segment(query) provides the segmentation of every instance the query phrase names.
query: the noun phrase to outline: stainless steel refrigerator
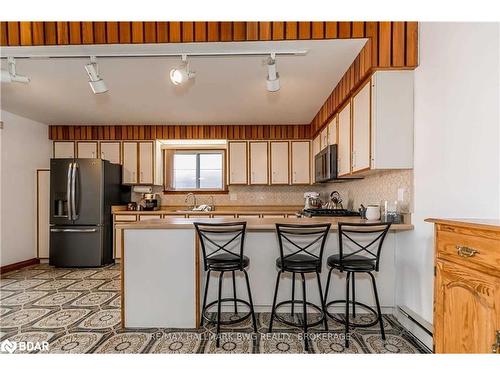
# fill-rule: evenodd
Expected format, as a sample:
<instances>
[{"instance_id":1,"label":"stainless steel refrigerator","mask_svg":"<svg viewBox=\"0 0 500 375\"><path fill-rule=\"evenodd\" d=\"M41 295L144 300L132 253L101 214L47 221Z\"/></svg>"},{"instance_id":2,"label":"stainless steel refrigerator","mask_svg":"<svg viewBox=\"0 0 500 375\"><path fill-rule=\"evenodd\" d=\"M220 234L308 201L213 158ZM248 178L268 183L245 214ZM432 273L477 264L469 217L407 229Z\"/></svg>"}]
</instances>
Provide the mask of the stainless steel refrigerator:
<instances>
[{"instance_id":1,"label":"stainless steel refrigerator","mask_svg":"<svg viewBox=\"0 0 500 375\"><path fill-rule=\"evenodd\" d=\"M50 265L62 267L92 267L105 265L113 262L112 251L112 217L111 208L113 204L122 204L121 166L99 159L51 159L50 166Z\"/></svg>"}]
</instances>

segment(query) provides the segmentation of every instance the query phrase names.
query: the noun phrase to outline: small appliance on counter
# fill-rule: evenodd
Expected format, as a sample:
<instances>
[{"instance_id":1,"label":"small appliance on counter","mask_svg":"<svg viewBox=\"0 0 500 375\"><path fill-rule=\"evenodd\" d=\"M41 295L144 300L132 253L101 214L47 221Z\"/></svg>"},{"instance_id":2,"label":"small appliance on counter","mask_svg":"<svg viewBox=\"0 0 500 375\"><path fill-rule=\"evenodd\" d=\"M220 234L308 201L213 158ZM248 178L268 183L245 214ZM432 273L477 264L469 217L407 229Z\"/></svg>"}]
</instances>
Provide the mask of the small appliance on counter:
<instances>
[{"instance_id":1,"label":"small appliance on counter","mask_svg":"<svg viewBox=\"0 0 500 375\"><path fill-rule=\"evenodd\" d=\"M158 194L154 193L144 193L139 203L139 210L148 211L159 210L161 205L161 199Z\"/></svg>"},{"instance_id":2,"label":"small appliance on counter","mask_svg":"<svg viewBox=\"0 0 500 375\"><path fill-rule=\"evenodd\" d=\"M137 203L135 202L130 202L128 203L127 204L127 211L136 211L137 209Z\"/></svg>"},{"instance_id":3,"label":"small appliance on counter","mask_svg":"<svg viewBox=\"0 0 500 375\"><path fill-rule=\"evenodd\" d=\"M305 202L304 206L304 210L321 208L322 204L321 200L320 199L320 194L317 192L305 192L304 195Z\"/></svg>"}]
</instances>

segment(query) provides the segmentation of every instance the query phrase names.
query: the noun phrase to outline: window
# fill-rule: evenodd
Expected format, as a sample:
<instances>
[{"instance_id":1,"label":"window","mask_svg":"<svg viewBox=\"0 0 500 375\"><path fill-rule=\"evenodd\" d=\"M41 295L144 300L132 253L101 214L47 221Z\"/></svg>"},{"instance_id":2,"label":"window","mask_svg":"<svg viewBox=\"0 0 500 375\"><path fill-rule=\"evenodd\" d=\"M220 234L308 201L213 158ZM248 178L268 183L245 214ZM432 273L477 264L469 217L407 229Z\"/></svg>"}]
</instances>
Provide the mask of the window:
<instances>
[{"instance_id":1,"label":"window","mask_svg":"<svg viewBox=\"0 0 500 375\"><path fill-rule=\"evenodd\" d=\"M200 150L192 151L174 150L170 157L171 173L171 181L169 190L183 191L192 190L224 190L224 150Z\"/></svg>"}]
</instances>

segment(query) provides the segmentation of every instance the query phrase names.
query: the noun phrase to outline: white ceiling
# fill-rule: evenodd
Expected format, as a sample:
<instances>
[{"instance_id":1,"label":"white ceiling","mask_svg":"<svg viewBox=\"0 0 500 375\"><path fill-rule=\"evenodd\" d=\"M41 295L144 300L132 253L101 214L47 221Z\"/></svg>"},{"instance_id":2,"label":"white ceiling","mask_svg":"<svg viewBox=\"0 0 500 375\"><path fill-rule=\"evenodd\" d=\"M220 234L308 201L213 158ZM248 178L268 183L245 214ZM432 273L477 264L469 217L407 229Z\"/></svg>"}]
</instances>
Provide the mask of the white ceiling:
<instances>
[{"instance_id":1,"label":"white ceiling","mask_svg":"<svg viewBox=\"0 0 500 375\"><path fill-rule=\"evenodd\" d=\"M98 125L133 124L308 124L364 45L366 39L347 39L343 40L224 43L203 43L147 45L82 46L50 47L2 47L1 56L51 52L88 55L105 53L110 51L124 53L180 52L185 53L200 51L220 52L250 50L259 51L275 51L288 49L307 50L306 56L277 56L277 63L282 90L273 94L266 91L265 80L267 72L263 56L239 56L193 57L189 58L191 69L196 71L196 80L183 87L176 87L169 81L169 70L180 63L180 57L98 58L100 72L109 89L106 94L95 95L91 92L83 66L89 61L84 58L47 58L17 59L17 72L31 77L31 84L1 84L1 109L48 124L61 125L94 124ZM6 69L6 60L2 59L2 69Z\"/></svg>"}]
</instances>

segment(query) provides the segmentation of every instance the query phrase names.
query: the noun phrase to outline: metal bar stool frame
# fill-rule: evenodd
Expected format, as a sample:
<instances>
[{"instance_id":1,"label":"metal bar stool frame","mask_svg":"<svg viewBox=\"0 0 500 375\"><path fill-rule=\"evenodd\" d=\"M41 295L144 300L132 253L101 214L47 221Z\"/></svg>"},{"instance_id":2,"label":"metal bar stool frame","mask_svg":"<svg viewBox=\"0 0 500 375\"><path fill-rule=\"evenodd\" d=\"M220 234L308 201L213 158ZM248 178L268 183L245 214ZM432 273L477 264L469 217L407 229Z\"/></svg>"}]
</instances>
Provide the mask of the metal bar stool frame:
<instances>
[{"instance_id":1,"label":"metal bar stool frame","mask_svg":"<svg viewBox=\"0 0 500 375\"><path fill-rule=\"evenodd\" d=\"M251 316L254 332L257 333L257 327L253 303L248 274L246 270L245 258L243 254L246 229L246 222L214 223L208 223L196 222L194 223L199 240L204 262L204 269L207 273L203 301L203 305L201 311L200 326L203 326L205 321L216 325L216 347L220 346L220 329L221 325L230 325L239 323ZM234 320L221 320L221 306L222 302L234 302L234 313L237 314L238 310L237 304L240 303L249 307L250 311L242 317ZM235 275L235 271L240 271L244 273L249 300L247 301L237 298ZM218 289L218 299L207 304L207 297L211 272L219 272ZM225 272L232 272L233 298L221 298L223 277ZM219 264L214 264L210 262L217 253L227 254L233 257L230 266L225 266L223 261ZM210 238L208 234L234 234L229 240L225 240L222 245ZM208 309L217 303L217 319L215 320L207 316ZM227 247L238 239L240 237L239 249L239 253L229 250ZM207 254L208 249L207 242L216 247L216 249Z\"/></svg>"},{"instance_id":2,"label":"metal bar stool frame","mask_svg":"<svg viewBox=\"0 0 500 375\"><path fill-rule=\"evenodd\" d=\"M272 333L273 323L274 319L291 326L303 328L304 334L304 342L305 350L308 351L308 340L307 336L308 328L324 323L325 330L328 331L328 327L325 302L323 296L320 277L324 249L331 225L330 223L320 224L282 224L276 223L276 231L278 238L280 257L277 261L281 264L278 271L274 293L273 302L268 332ZM321 307L307 301L305 277L305 273L315 273L318 285L321 304ZM285 272L292 272L292 299L276 303L281 275ZM280 306L291 304L291 314L294 315L294 307L295 303L302 303L303 323L301 324L290 321L278 315L276 311ZM286 266L286 261L295 256L304 253L311 258L310 260L315 261L316 265L311 268L302 271L298 268L294 269ZM298 272L301 275L303 300L295 300L295 276ZM313 235L318 236L302 247L290 238L290 236L310 236ZM307 316L307 308L308 306L320 312L320 319L312 323L308 323ZM284 240L297 249L288 255L284 253ZM320 242L319 254L316 255L307 250L318 242Z\"/></svg>"},{"instance_id":3,"label":"metal bar stool frame","mask_svg":"<svg viewBox=\"0 0 500 375\"><path fill-rule=\"evenodd\" d=\"M386 340L375 277L371 273L379 271L380 257L382 247L386 236L391 226L391 222L375 223L344 223L338 222L338 229L339 246L338 261L338 265L331 266L328 275L324 298L325 304L325 311L328 316L334 320L345 325L345 345L349 348L348 332L349 334L349 327L370 327L379 323L381 332L382 339ZM377 312L371 307L365 304L355 300L355 273L365 273L370 276L376 304ZM331 274L334 269L338 270L342 273L346 270L346 299L327 302L331 279ZM349 305L352 304L352 309L353 317L356 317L356 305L363 307L372 313L377 318L373 321L368 323L355 323L349 321ZM362 253L367 253L372 256L364 258L373 264L373 269L364 269L357 268L353 257ZM345 303L345 321L334 316L327 310L329 306L341 303ZM378 234L366 245L361 244L352 238L352 233L361 234ZM343 242L344 237L359 249L347 254L344 253ZM350 283L352 287L352 300L349 299L350 291ZM377 249L375 252L368 249L373 246ZM329 263L331 257L329 257L327 262Z\"/></svg>"}]
</instances>

